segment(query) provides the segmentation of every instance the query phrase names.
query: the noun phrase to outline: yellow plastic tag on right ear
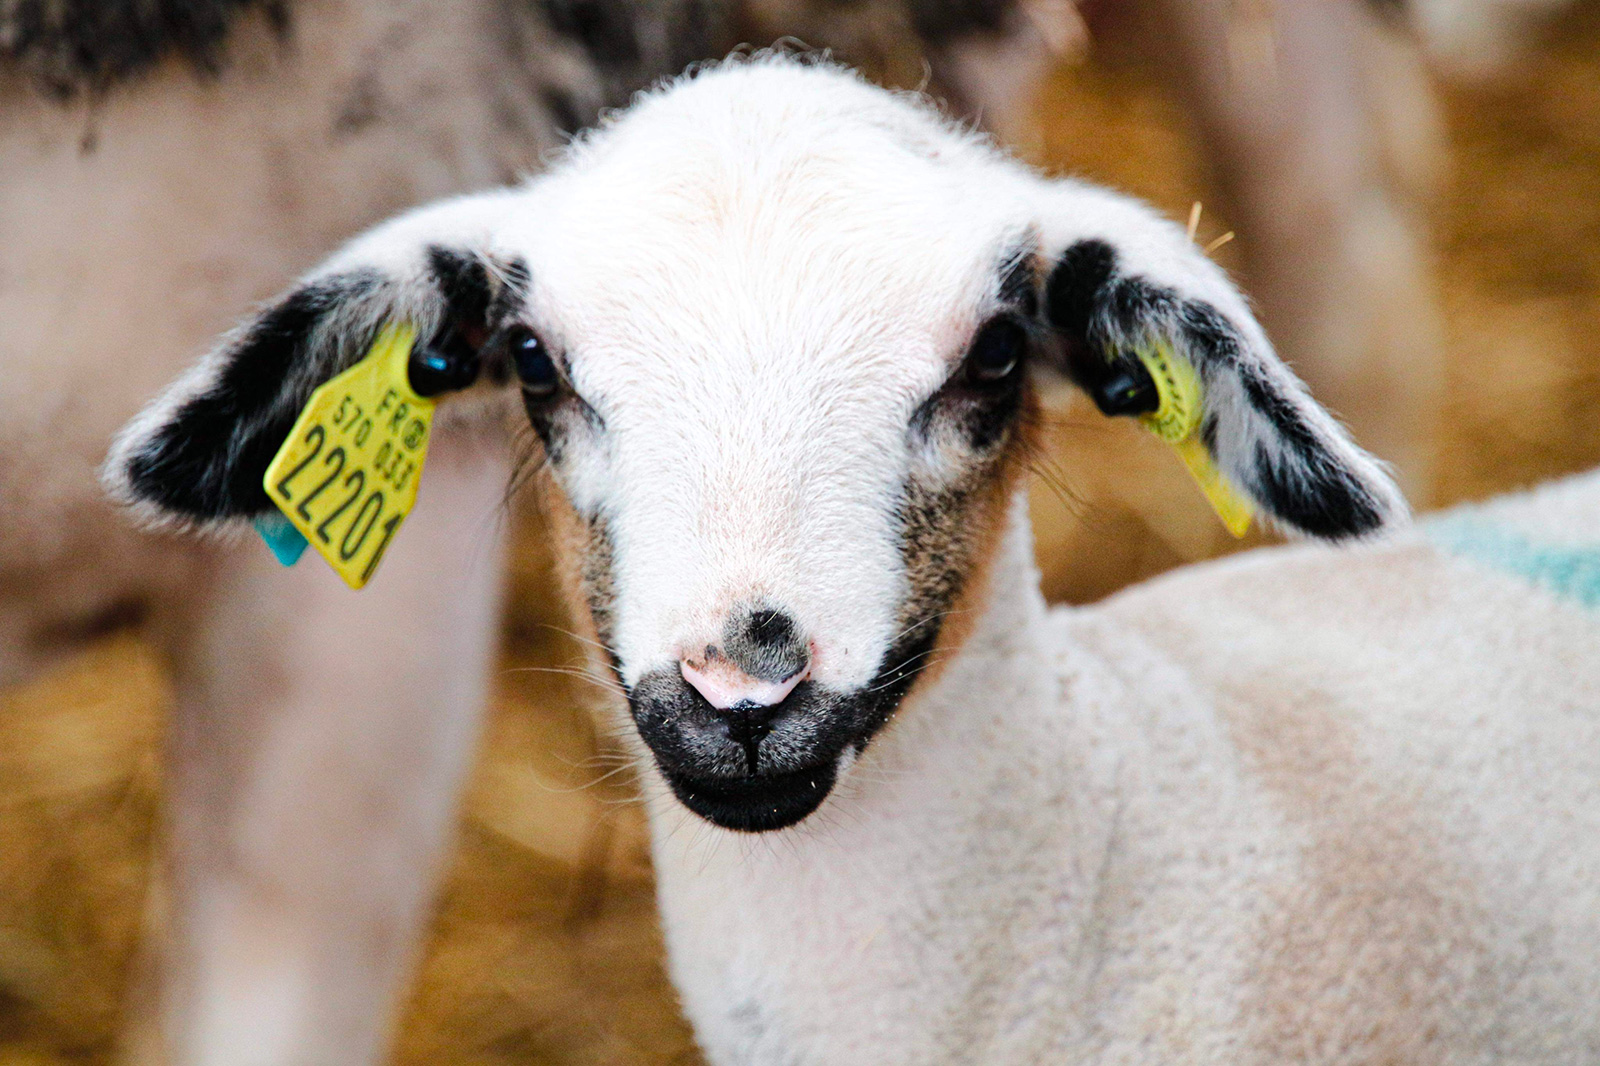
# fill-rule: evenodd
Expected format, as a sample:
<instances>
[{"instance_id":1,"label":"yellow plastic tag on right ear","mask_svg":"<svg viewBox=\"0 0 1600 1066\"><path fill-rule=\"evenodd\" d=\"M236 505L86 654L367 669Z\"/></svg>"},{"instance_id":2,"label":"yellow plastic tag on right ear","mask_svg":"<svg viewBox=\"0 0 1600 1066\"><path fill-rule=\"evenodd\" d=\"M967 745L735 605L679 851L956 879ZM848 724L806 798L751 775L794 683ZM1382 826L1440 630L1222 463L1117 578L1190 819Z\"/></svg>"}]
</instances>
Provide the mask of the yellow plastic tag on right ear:
<instances>
[{"instance_id":1,"label":"yellow plastic tag on right ear","mask_svg":"<svg viewBox=\"0 0 1600 1066\"><path fill-rule=\"evenodd\" d=\"M435 402L411 390L407 365L417 335L410 325L385 326L365 358L315 389L288 437L266 470L263 484L267 494L293 526L326 560L350 587L358 590L369 580L415 501L420 476L428 448Z\"/></svg>"},{"instance_id":2,"label":"yellow plastic tag on right ear","mask_svg":"<svg viewBox=\"0 0 1600 1066\"><path fill-rule=\"evenodd\" d=\"M1157 340L1135 352L1154 380L1161 403L1155 412L1140 416L1141 423L1159 438L1173 446L1227 530L1235 537L1241 537L1247 532L1254 514L1254 506L1226 477L1216 465L1197 433L1203 417L1203 386L1193 366L1163 342Z\"/></svg>"}]
</instances>

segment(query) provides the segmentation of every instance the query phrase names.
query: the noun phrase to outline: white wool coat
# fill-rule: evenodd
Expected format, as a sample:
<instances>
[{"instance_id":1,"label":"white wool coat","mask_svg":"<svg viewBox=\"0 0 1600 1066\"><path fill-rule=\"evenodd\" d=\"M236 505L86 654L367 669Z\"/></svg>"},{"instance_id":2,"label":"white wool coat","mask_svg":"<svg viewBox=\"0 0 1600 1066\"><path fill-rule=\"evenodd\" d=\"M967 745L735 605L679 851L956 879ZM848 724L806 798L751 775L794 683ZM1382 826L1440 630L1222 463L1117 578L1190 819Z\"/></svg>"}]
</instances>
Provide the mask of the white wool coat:
<instances>
[{"instance_id":1,"label":"white wool coat","mask_svg":"<svg viewBox=\"0 0 1600 1066\"><path fill-rule=\"evenodd\" d=\"M1353 549L1301 546L1259 551L1149 581L1093 608L1044 608L1019 508L978 630L933 684L912 698L814 818L777 836L743 837L704 826L663 796L654 797L655 849L673 974L708 1055L717 1066L839 1063L1132 1064L1572 1064L1600 1062L1600 473L1458 512Z\"/></svg>"}]
</instances>

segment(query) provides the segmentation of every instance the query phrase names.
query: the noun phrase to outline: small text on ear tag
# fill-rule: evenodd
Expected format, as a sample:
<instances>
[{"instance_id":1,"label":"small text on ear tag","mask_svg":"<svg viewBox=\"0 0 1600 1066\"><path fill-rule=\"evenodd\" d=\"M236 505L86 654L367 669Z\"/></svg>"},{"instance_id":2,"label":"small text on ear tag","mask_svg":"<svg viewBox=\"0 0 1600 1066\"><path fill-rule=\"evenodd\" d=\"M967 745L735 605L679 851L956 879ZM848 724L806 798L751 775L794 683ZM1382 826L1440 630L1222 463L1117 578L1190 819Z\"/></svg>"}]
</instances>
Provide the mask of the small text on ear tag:
<instances>
[{"instance_id":1,"label":"small text on ear tag","mask_svg":"<svg viewBox=\"0 0 1600 1066\"><path fill-rule=\"evenodd\" d=\"M1242 537L1248 529L1255 511L1251 502L1240 493L1217 467L1198 435L1203 412L1203 387L1193 366L1163 342L1153 341L1136 353L1153 378L1161 400L1156 411L1140 416L1141 423L1163 441L1173 446L1223 524L1234 537Z\"/></svg>"},{"instance_id":2,"label":"small text on ear tag","mask_svg":"<svg viewBox=\"0 0 1600 1066\"><path fill-rule=\"evenodd\" d=\"M262 485L288 521L327 561L348 585L358 590L369 580L414 503L431 431L434 402L413 392L406 368L417 335L410 325L386 325L365 357L315 390L268 468Z\"/></svg>"}]
</instances>

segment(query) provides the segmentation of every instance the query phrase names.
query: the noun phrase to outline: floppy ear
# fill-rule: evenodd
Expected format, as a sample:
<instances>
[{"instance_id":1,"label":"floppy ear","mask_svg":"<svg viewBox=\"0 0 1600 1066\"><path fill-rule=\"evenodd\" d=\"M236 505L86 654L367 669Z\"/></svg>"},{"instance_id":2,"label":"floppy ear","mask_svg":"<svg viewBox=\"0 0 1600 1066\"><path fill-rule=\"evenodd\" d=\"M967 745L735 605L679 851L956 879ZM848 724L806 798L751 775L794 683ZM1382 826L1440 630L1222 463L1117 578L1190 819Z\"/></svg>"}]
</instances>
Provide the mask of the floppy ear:
<instances>
[{"instance_id":1,"label":"floppy ear","mask_svg":"<svg viewBox=\"0 0 1600 1066\"><path fill-rule=\"evenodd\" d=\"M1201 379L1204 399L1199 436L1217 466L1268 515L1286 529L1325 539L1357 538L1406 519L1407 503L1380 463L1357 446L1276 355L1240 293L1221 270L1191 243L1182 229L1131 199L1074 181L1040 182L1037 222L1048 269L1044 303L1047 319L1063 338L1068 373L1108 415L1137 415L1154 409L1154 384L1134 351L1161 341L1192 364Z\"/></svg>"},{"instance_id":2,"label":"floppy ear","mask_svg":"<svg viewBox=\"0 0 1600 1066\"><path fill-rule=\"evenodd\" d=\"M109 493L153 521L203 527L267 512L273 507L262 486L263 474L312 392L319 385L361 359L386 321L402 318L416 326L419 339L412 361L412 386L437 393L471 384L478 372L478 352L497 324L520 306L526 290L526 268L520 260L497 250L492 235L495 223L515 208L513 189L443 201L402 215L360 236L254 318L239 327L159 396L117 436L103 472Z\"/></svg>"}]
</instances>

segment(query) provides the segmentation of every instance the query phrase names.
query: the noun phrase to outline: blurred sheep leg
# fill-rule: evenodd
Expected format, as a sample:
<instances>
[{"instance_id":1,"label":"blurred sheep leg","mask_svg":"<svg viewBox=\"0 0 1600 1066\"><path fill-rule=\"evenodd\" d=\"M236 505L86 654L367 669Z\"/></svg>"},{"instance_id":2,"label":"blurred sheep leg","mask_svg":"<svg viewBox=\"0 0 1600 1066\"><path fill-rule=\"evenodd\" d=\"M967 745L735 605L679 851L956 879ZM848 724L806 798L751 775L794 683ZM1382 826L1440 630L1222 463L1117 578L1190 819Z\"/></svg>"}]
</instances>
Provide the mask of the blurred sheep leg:
<instances>
[{"instance_id":1,"label":"blurred sheep leg","mask_svg":"<svg viewBox=\"0 0 1600 1066\"><path fill-rule=\"evenodd\" d=\"M1277 345L1322 401L1347 421L1363 444L1396 465L1413 503L1426 504L1430 484L1433 426L1442 395L1441 317L1429 265L1424 201L1438 182L1443 151L1434 102L1415 50L1385 29L1362 0L1143 0L1151 17L1147 48L1159 69L1191 103L1240 238L1250 290Z\"/></svg>"},{"instance_id":2,"label":"blurred sheep leg","mask_svg":"<svg viewBox=\"0 0 1600 1066\"><path fill-rule=\"evenodd\" d=\"M157 956L145 968L159 986L136 991L129 1058L142 1063L360 1066L382 1059L425 921L478 733L501 603L504 563L503 500L508 474L504 443L483 444L440 434L431 453L417 507L370 586L358 593L347 589L311 550L293 570L280 569L260 544L244 545L179 644L181 691L171 742L169 882L171 921Z\"/></svg>"}]
</instances>

